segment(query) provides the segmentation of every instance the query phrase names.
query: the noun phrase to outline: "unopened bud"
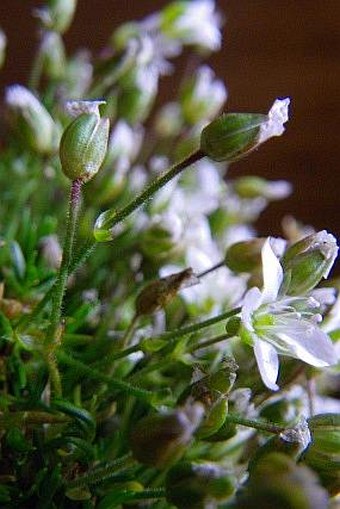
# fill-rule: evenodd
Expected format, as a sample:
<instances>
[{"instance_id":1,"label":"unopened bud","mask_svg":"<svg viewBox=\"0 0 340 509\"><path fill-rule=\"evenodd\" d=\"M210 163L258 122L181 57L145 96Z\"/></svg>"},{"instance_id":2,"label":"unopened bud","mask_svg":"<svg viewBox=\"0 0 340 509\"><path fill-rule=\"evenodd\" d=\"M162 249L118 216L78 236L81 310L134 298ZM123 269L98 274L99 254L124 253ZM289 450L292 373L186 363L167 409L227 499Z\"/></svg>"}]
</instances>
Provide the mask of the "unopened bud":
<instances>
[{"instance_id":1,"label":"unopened bud","mask_svg":"<svg viewBox=\"0 0 340 509\"><path fill-rule=\"evenodd\" d=\"M170 275L150 283L145 287L137 297L135 307L137 316L145 315L149 315L165 307L177 294L179 290L199 283L198 279L194 274L192 269L188 268L178 273Z\"/></svg>"},{"instance_id":2,"label":"unopened bud","mask_svg":"<svg viewBox=\"0 0 340 509\"><path fill-rule=\"evenodd\" d=\"M254 176L244 176L233 181L233 186L238 195L242 198L250 199L262 197L269 201L281 200L287 197L291 192L292 187L290 183L284 180L274 181L270 181L260 177Z\"/></svg>"},{"instance_id":3,"label":"unopened bud","mask_svg":"<svg viewBox=\"0 0 340 509\"><path fill-rule=\"evenodd\" d=\"M166 498L169 503L174 505L180 509L214 509L218 507L220 503L225 501L230 498L234 491L234 480L225 470L217 465L210 463L195 464L195 463L184 462L178 464L171 468L167 475L165 483L166 491Z\"/></svg>"},{"instance_id":4,"label":"unopened bud","mask_svg":"<svg viewBox=\"0 0 340 509\"><path fill-rule=\"evenodd\" d=\"M233 244L227 249L225 257L225 263L228 268L237 273L250 273L261 267L261 251L266 239L264 238L256 238L253 239L242 241Z\"/></svg>"},{"instance_id":5,"label":"unopened bud","mask_svg":"<svg viewBox=\"0 0 340 509\"><path fill-rule=\"evenodd\" d=\"M51 31L44 33L41 45L40 52L41 64L44 72L48 77L53 79L57 79L61 78L64 74L66 66L66 61L64 45L61 37L59 33Z\"/></svg>"},{"instance_id":6,"label":"unopened bud","mask_svg":"<svg viewBox=\"0 0 340 509\"><path fill-rule=\"evenodd\" d=\"M52 117L40 101L26 88L20 85L13 85L7 88L5 96L5 101L9 109L13 116L13 123L19 136L22 138L23 142L28 144L31 149L43 154L48 154L56 150L59 142L60 136L59 128L55 123Z\"/></svg>"},{"instance_id":7,"label":"unopened bud","mask_svg":"<svg viewBox=\"0 0 340 509\"><path fill-rule=\"evenodd\" d=\"M281 260L284 270L285 277L284 286L286 293L292 295L301 295L311 290L319 283L322 278L327 278L337 256L338 252L338 248L335 237L324 230L315 234L308 236L289 247Z\"/></svg>"},{"instance_id":8,"label":"unopened bud","mask_svg":"<svg viewBox=\"0 0 340 509\"><path fill-rule=\"evenodd\" d=\"M292 458L297 459L300 457L302 452L307 448L311 441L311 436L307 421L303 418L295 427L286 429L278 435L271 438L263 445L259 448L250 463L250 470L254 469L257 463L265 456L271 453L282 453Z\"/></svg>"},{"instance_id":9,"label":"unopened bud","mask_svg":"<svg viewBox=\"0 0 340 509\"><path fill-rule=\"evenodd\" d=\"M331 495L336 495L340 489L340 414L324 414L316 415L308 419L309 428L311 429L312 440L310 445L302 457L302 462L314 470L319 476L324 487L328 490Z\"/></svg>"},{"instance_id":10,"label":"unopened bud","mask_svg":"<svg viewBox=\"0 0 340 509\"><path fill-rule=\"evenodd\" d=\"M141 419L136 425L133 430L130 439L130 444L132 452L135 458L142 463L150 466L161 467L168 465L179 460L191 442L193 435L200 423L203 416L203 408L200 404L196 403L195 404L174 410L165 414L160 414L150 415Z\"/></svg>"},{"instance_id":11,"label":"unopened bud","mask_svg":"<svg viewBox=\"0 0 340 509\"><path fill-rule=\"evenodd\" d=\"M170 2L158 15L157 19L162 34L168 39L184 45L193 45L204 51L215 51L219 49L221 44L221 34L220 30L221 20L219 15L215 8L215 2L203 0L194 3L186 1L181 0ZM147 17L146 23L149 21ZM153 22L151 17L150 22Z\"/></svg>"},{"instance_id":12,"label":"unopened bud","mask_svg":"<svg viewBox=\"0 0 340 509\"><path fill-rule=\"evenodd\" d=\"M206 414L205 418L196 433L197 438L201 439L205 439L217 433L224 423L228 412L228 400L226 396L221 395L218 400L211 405L209 409L206 410Z\"/></svg>"},{"instance_id":13,"label":"unopened bud","mask_svg":"<svg viewBox=\"0 0 340 509\"><path fill-rule=\"evenodd\" d=\"M160 138L175 137L180 133L183 126L183 121L180 108L177 103L172 102L165 105L157 112L154 124L154 131L158 134Z\"/></svg>"},{"instance_id":14,"label":"unopened bud","mask_svg":"<svg viewBox=\"0 0 340 509\"><path fill-rule=\"evenodd\" d=\"M6 54L7 38L4 32L0 29L0 70L3 66L5 61Z\"/></svg>"},{"instance_id":15,"label":"unopened bud","mask_svg":"<svg viewBox=\"0 0 340 509\"><path fill-rule=\"evenodd\" d=\"M99 105L104 103L104 101L73 101L69 103L69 111L79 115L65 130L60 143L60 157L63 173L72 180L80 179L85 183L96 175L104 160L107 149L109 134L109 119L105 118L100 118L99 109Z\"/></svg>"},{"instance_id":16,"label":"unopened bud","mask_svg":"<svg viewBox=\"0 0 340 509\"><path fill-rule=\"evenodd\" d=\"M220 111L227 97L226 89L222 81L214 79L214 72L207 66L203 66L198 69L196 74L188 79L183 85L180 96L180 101L184 118L189 124L194 125L199 122L208 120L214 118Z\"/></svg>"},{"instance_id":17,"label":"unopened bud","mask_svg":"<svg viewBox=\"0 0 340 509\"><path fill-rule=\"evenodd\" d=\"M284 131L283 125L288 119L288 106L290 101L288 98L283 100L277 99L267 115L258 114L236 113L225 114L213 121L204 128L201 134L201 144L200 148L205 155L216 161L227 161L232 162L238 160L252 151L265 141L271 137L281 135Z\"/></svg>"},{"instance_id":18,"label":"unopened bud","mask_svg":"<svg viewBox=\"0 0 340 509\"><path fill-rule=\"evenodd\" d=\"M139 244L142 252L147 258L154 260L166 260L178 250L182 234L183 234L183 224L180 216L169 212L168 214L156 215L153 218L151 223L148 228L141 233Z\"/></svg>"},{"instance_id":19,"label":"unopened bud","mask_svg":"<svg viewBox=\"0 0 340 509\"><path fill-rule=\"evenodd\" d=\"M35 10L36 17L39 17L42 23L46 28L60 33L64 33L69 27L72 22L75 12L77 4L77 0L48 0L47 7Z\"/></svg>"},{"instance_id":20,"label":"unopened bud","mask_svg":"<svg viewBox=\"0 0 340 509\"><path fill-rule=\"evenodd\" d=\"M327 492L319 484L318 479L314 473L307 467L298 465L290 458L283 453L273 452L262 457L253 469L251 469L249 479L243 490L236 499L235 509L243 509L267 507L278 509L301 509L302 507L310 509L327 509L329 500Z\"/></svg>"},{"instance_id":21,"label":"unopened bud","mask_svg":"<svg viewBox=\"0 0 340 509\"><path fill-rule=\"evenodd\" d=\"M149 114L158 90L158 75L157 71L151 73L147 66L141 66L136 70L134 70L127 74L121 81L121 88L117 103L117 115L128 122L133 125L135 124L144 122Z\"/></svg>"}]
</instances>

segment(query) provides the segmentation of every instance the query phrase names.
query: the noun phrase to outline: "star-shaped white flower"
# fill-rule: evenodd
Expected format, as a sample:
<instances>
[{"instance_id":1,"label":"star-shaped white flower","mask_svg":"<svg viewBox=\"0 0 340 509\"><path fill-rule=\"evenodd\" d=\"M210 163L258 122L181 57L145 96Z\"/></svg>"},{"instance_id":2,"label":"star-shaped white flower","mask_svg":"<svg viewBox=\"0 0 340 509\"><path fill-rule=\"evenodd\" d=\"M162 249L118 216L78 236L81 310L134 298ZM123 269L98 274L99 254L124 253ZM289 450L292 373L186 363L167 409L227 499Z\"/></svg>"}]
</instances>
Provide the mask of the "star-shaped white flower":
<instances>
[{"instance_id":1,"label":"star-shaped white flower","mask_svg":"<svg viewBox=\"0 0 340 509\"><path fill-rule=\"evenodd\" d=\"M320 303L314 298L309 295L303 296L281 296L279 292L283 279L283 270L271 246L272 239L268 238L262 249L263 279L264 283L262 293L258 288L254 287L247 292L244 299L241 315L243 330L240 335L253 346L256 360L264 384L271 390L278 390L277 380L279 369L278 353L300 359L313 366L323 367L335 364L337 359L335 348L327 334L319 328L318 323L323 319L319 313Z\"/></svg>"}]
</instances>

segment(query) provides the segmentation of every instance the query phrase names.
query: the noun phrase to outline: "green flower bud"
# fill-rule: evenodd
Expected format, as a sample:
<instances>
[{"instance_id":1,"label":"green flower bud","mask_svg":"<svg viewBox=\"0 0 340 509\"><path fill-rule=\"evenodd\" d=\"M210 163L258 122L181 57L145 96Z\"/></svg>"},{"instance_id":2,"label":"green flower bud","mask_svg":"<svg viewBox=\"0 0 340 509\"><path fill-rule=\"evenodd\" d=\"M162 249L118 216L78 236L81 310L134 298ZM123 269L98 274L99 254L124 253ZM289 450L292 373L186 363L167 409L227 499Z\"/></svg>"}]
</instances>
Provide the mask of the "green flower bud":
<instances>
[{"instance_id":1,"label":"green flower bud","mask_svg":"<svg viewBox=\"0 0 340 509\"><path fill-rule=\"evenodd\" d=\"M174 137L179 135L183 126L183 121L179 105L172 102L165 105L157 112L156 117L154 123L154 129L157 134L160 138Z\"/></svg>"},{"instance_id":2,"label":"green flower bud","mask_svg":"<svg viewBox=\"0 0 340 509\"><path fill-rule=\"evenodd\" d=\"M161 468L179 460L191 442L193 435L200 423L203 416L203 408L200 404L196 403L195 404L174 410L165 414L155 414L144 417L135 426L130 437L130 444L133 455L137 460L144 464Z\"/></svg>"},{"instance_id":3,"label":"green flower bud","mask_svg":"<svg viewBox=\"0 0 340 509\"><path fill-rule=\"evenodd\" d=\"M234 316L235 317L231 317L226 323L225 329L227 333L230 337L236 336L240 333L239 332L241 325L241 321L240 317Z\"/></svg>"},{"instance_id":4,"label":"green flower bud","mask_svg":"<svg viewBox=\"0 0 340 509\"><path fill-rule=\"evenodd\" d=\"M317 478L311 470L304 466L297 466L295 462L290 458L282 453L273 452L262 457L255 467L250 473L250 477L245 487L244 491L240 493L235 503L235 509L247 509L251 508L272 509L272 508L279 509L328 509L328 496L326 491L320 486Z\"/></svg>"},{"instance_id":5,"label":"green flower bud","mask_svg":"<svg viewBox=\"0 0 340 509\"><path fill-rule=\"evenodd\" d=\"M311 290L319 283L322 278L327 278L330 271L337 256L338 248L335 237L324 230L315 234L308 236L289 247L281 260L284 271L285 278L283 283L286 293L292 295L301 295Z\"/></svg>"},{"instance_id":6,"label":"green flower bud","mask_svg":"<svg viewBox=\"0 0 340 509\"><path fill-rule=\"evenodd\" d=\"M269 115L238 113L225 114L213 121L204 128L201 134L201 144L200 148L205 155L216 161L226 161L233 162L243 157L253 150L259 145L271 137L281 135L284 131L283 125L288 119L288 106L290 101L288 98L283 100L277 99L268 114Z\"/></svg>"},{"instance_id":7,"label":"green flower bud","mask_svg":"<svg viewBox=\"0 0 340 509\"><path fill-rule=\"evenodd\" d=\"M137 71L135 69L127 74L120 82L121 86L120 92L117 103L117 117L124 119L132 125L144 122L148 116L154 102L158 88L158 74L156 71L151 73L147 66L136 63Z\"/></svg>"},{"instance_id":8,"label":"green flower bud","mask_svg":"<svg viewBox=\"0 0 340 509\"><path fill-rule=\"evenodd\" d=\"M77 4L77 0L48 0L48 5L46 8L36 9L35 12L40 19L43 24L46 28L62 34L68 29L73 20Z\"/></svg>"},{"instance_id":9,"label":"green flower bud","mask_svg":"<svg viewBox=\"0 0 340 509\"><path fill-rule=\"evenodd\" d=\"M270 181L260 177L254 176L244 176L233 181L233 186L236 192L241 198L252 199L262 197L269 201L273 201L286 198L291 192L292 187L290 183L284 180L274 181Z\"/></svg>"},{"instance_id":10,"label":"green flower bud","mask_svg":"<svg viewBox=\"0 0 340 509\"><path fill-rule=\"evenodd\" d=\"M265 238L256 238L248 240L241 241L231 245L226 251L225 260L226 266L236 273L250 273L261 268L262 264L261 253L262 248L266 240Z\"/></svg>"},{"instance_id":11,"label":"green flower bud","mask_svg":"<svg viewBox=\"0 0 340 509\"><path fill-rule=\"evenodd\" d=\"M266 121L266 116L258 114L237 114L231 113L223 115L210 123L203 130L201 134L201 144L200 148L205 155L216 161L227 161L232 162L243 157L256 147L261 125Z\"/></svg>"},{"instance_id":12,"label":"green flower bud","mask_svg":"<svg viewBox=\"0 0 340 509\"><path fill-rule=\"evenodd\" d=\"M180 218L173 216L155 216L149 227L140 234L140 249L145 256L153 260L166 260L180 249L179 245L183 231L183 227Z\"/></svg>"},{"instance_id":13,"label":"green flower bud","mask_svg":"<svg viewBox=\"0 0 340 509\"><path fill-rule=\"evenodd\" d=\"M278 435L271 438L263 445L257 449L256 453L250 463L250 470L252 471L263 457L271 453L282 453L294 459L298 459L303 451L307 448L311 441L311 436L307 421L304 419L293 428L288 428Z\"/></svg>"},{"instance_id":14,"label":"green flower bud","mask_svg":"<svg viewBox=\"0 0 340 509\"><path fill-rule=\"evenodd\" d=\"M0 29L0 70L3 66L5 61L6 54L7 38L4 32Z\"/></svg>"},{"instance_id":15,"label":"green flower bud","mask_svg":"<svg viewBox=\"0 0 340 509\"><path fill-rule=\"evenodd\" d=\"M109 119L99 117L99 105L105 103L102 101L73 101L69 103L69 110L80 114L65 130L61 140L59 152L63 173L72 180L80 179L85 183L96 175L104 160L107 149L109 134Z\"/></svg>"},{"instance_id":16,"label":"green flower bud","mask_svg":"<svg viewBox=\"0 0 340 509\"><path fill-rule=\"evenodd\" d=\"M180 102L182 109L183 116L186 122L191 125L214 118L216 114L220 111L226 99L227 95L226 89L224 85L221 81L214 79L214 72L207 66L201 66L194 76L189 77L182 87L180 94Z\"/></svg>"},{"instance_id":17,"label":"green flower bud","mask_svg":"<svg viewBox=\"0 0 340 509\"><path fill-rule=\"evenodd\" d=\"M137 317L138 316L145 315L149 315L165 307L177 294L180 289L200 283L198 279L193 273L192 269L188 268L178 273L174 274L168 276L152 282L147 285L136 298L135 307Z\"/></svg>"},{"instance_id":18,"label":"green flower bud","mask_svg":"<svg viewBox=\"0 0 340 509\"><path fill-rule=\"evenodd\" d=\"M165 483L167 501L180 509L213 509L218 507L219 503L223 502L230 498L234 491L234 481L230 475L223 469L215 464L207 463L199 464L184 462L171 468L167 475Z\"/></svg>"},{"instance_id":19,"label":"green flower bud","mask_svg":"<svg viewBox=\"0 0 340 509\"><path fill-rule=\"evenodd\" d=\"M49 154L54 152L58 147L60 136L59 128L49 113L40 101L26 88L20 85L12 85L6 89L5 101L13 117L13 123L18 134L27 145L32 149L42 154Z\"/></svg>"},{"instance_id":20,"label":"green flower bud","mask_svg":"<svg viewBox=\"0 0 340 509\"><path fill-rule=\"evenodd\" d=\"M121 25L114 31L110 38L110 41L112 45L116 50L121 51L125 49L131 39L137 38L140 34L140 29L137 22L128 22Z\"/></svg>"},{"instance_id":21,"label":"green flower bud","mask_svg":"<svg viewBox=\"0 0 340 509\"><path fill-rule=\"evenodd\" d=\"M237 434L237 425L233 423L226 421L225 421L223 425L218 429L218 431L209 436L204 439L205 441L214 443L217 442L223 442L228 440L233 437Z\"/></svg>"},{"instance_id":22,"label":"green flower bud","mask_svg":"<svg viewBox=\"0 0 340 509\"><path fill-rule=\"evenodd\" d=\"M331 495L336 495L340 490L340 414L330 414L322 414L314 416L308 419L308 422L312 437L312 442L302 457L302 462L315 471L320 478L323 485Z\"/></svg>"},{"instance_id":23,"label":"green flower bud","mask_svg":"<svg viewBox=\"0 0 340 509\"><path fill-rule=\"evenodd\" d=\"M178 401L180 403L184 403L189 397L201 403L208 408L212 406L215 402L219 401L221 396L227 396L233 387L236 378L236 374L238 367L234 359L230 357L223 360L222 367L212 374L204 375L198 367L194 372L192 377L196 380L192 384L183 391Z\"/></svg>"},{"instance_id":24,"label":"green flower bud","mask_svg":"<svg viewBox=\"0 0 340 509\"><path fill-rule=\"evenodd\" d=\"M49 78L56 79L62 78L65 72L66 64L66 59L64 45L61 37L59 33L50 31L45 33L42 40L40 51L41 64L44 72Z\"/></svg>"},{"instance_id":25,"label":"green flower bud","mask_svg":"<svg viewBox=\"0 0 340 509\"><path fill-rule=\"evenodd\" d=\"M220 396L220 398L210 407L204 420L200 426L196 434L196 437L203 440L215 434L221 428L225 421L226 417L228 413L228 399L224 396Z\"/></svg>"}]
</instances>

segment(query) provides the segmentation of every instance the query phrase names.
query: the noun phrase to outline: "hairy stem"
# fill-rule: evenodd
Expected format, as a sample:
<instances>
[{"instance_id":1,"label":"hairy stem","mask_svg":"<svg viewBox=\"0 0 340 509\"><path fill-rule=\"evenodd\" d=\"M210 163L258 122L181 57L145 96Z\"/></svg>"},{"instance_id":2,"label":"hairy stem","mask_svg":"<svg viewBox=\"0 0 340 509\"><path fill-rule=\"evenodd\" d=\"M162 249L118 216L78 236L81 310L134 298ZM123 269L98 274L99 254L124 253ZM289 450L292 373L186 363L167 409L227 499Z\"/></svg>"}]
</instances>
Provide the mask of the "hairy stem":
<instances>
[{"instance_id":1,"label":"hairy stem","mask_svg":"<svg viewBox=\"0 0 340 509\"><path fill-rule=\"evenodd\" d=\"M227 422L253 428L262 431L278 434L282 433L286 428L272 423L268 423L263 421L259 421L245 418L235 414L228 414L226 418L226 422Z\"/></svg>"},{"instance_id":2,"label":"hairy stem","mask_svg":"<svg viewBox=\"0 0 340 509\"><path fill-rule=\"evenodd\" d=\"M56 282L53 288L51 317L50 324L47 330L45 341L45 346L46 358L49 368L50 376L53 390L57 396L61 396L61 383L54 352L61 340L60 328L61 324L62 305L68 277L69 275L69 269L72 258L76 226L81 202L81 191L82 181L78 179L72 182L70 195L66 233L64 241L63 256Z\"/></svg>"}]
</instances>

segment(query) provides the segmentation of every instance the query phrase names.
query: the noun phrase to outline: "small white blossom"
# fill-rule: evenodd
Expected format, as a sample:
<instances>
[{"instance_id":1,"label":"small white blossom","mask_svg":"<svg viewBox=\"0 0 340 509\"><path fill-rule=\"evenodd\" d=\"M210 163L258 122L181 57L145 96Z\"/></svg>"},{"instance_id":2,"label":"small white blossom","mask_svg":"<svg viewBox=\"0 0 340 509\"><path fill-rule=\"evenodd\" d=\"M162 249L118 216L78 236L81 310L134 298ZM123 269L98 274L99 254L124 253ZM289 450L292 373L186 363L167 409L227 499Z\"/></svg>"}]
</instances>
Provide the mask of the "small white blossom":
<instances>
[{"instance_id":1,"label":"small white blossom","mask_svg":"<svg viewBox=\"0 0 340 509\"><path fill-rule=\"evenodd\" d=\"M181 49L180 45L194 45L212 51L216 51L220 49L221 43L221 30L220 32L221 20L220 16L215 9L215 2L212 0L197 0L193 2L181 2L182 12L178 12L169 23L167 9L172 9L171 5L163 11L150 15L139 24L141 28L148 33L163 36L163 51L166 50L169 56L173 56L179 53Z\"/></svg>"},{"instance_id":2,"label":"small white blossom","mask_svg":"<svg viewBox=\"0 0 340 509\"><path fill-rule=\"evenodd\" d=\"M59 142L59 130L52 117L45 107L39 100L30 90L23 86L15 83L14 85L7 87L5 94L5 102L9 109L16 115L23 118L29 129L29 143L37 150L44 153L55 149Z\"/></svg>"},{"instance_id":3,"label":"small white blossom","mask_svg":"<svg viewBox=\"0 0 340 509\"><path fill-rule=\"evenodd\" d=\"M194 124L199 120L206 121L215 117L221 109L227 98L227 91L223 82L215 78L215 74L209 66L203 64L197 71L196 75L184 84L181 99L184 115L189 121Z\"/></svg>"},{"instance_id":4,"label":"small white blossom","mask_svg":"<svg viewBox=\"0 0 340 509\"><path fill-rule=\"evenodd\" d=\"M140 150L143 140L144 134L144 130L142 126L137 126L131 127L128 123L123 120L119 120L114 127L110 137L107 157L112 165L115 160L115 170L119 173L125 174L135 160Z\"/></svg>"},{"instance_id":5,"label":"small white blossom","mask_svg":"<svg viewBox=\"0 0 340 509\"><path fill-rule=\"evenodd\" d=\"M271 247L269 239L265 242L262 251L263 277L264 283L262 293L256 286L247 292L244 299L241 315L242 324L244 328L243 338L252 344L259 369L262 379L266 386L272 390L278 390L277 380L279 368L278 353L297 358L313 366L322 367L333 365L336 361L336 352L333 344L327 334L320 329L318 325L322 318L318 311L321 305L314 298L309 296L297 297L281 296L279 292L283 279L283 270Z\"/></svg>"},{"instance_id":6,"label":"small white blossom","mask_svg":"<svg viewBox=\"0 0 340 509\"><path fill-rule=\"evenodd\" d=\"M7 105L14 109L23 110L27 108L31 108L33 110L39 110L43 107L39 100L25 87L16 83L15 85L9 86L6 90L5 97L5 101Z\"/></svg>"},{"instance_id":7,"label":"small white blossom","mask_svg":"<svg viewBox=\"0 0 340 509\"><path fill-rule=\"evenodd\" d=\"M70 100L65 102L65 109L68 114L72 117L77 117L82 114L86 113L87 114L95 114L99 119L100 117L99 107L107 102L103 100Z\"/></svg>"},{"instance_id":8,"label":"small white blossom","mask_svg":"<svg viewBox=\"0 0 340 509\"><path fill-rule=\"evenodd\" d=\"M260 128L260 132L258 138L258 144L262 143L268 140L269 138L282 135L285 129L284 124L289 120L288 111L290 102L290 98L286 98L284 99L276 99L268 113L268 120L262 124Z\"/></svg>"},{"instance_id":9,"label":"small white blossom","mask_svg":"<svg viewBox=\"0 0 340 509\"><path fill-rule=\"evenodd\" d=\"M216 12L215 7L215 2L211 0L198 0L194 2L188 2L182 15L177 19L173 28L174 36L178 36L184 43L188 44L197 45L213 51L219 50L221 45L221 37L220 26L221 22L220 17Z\"/></svg>"}]
</instances>

